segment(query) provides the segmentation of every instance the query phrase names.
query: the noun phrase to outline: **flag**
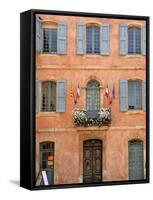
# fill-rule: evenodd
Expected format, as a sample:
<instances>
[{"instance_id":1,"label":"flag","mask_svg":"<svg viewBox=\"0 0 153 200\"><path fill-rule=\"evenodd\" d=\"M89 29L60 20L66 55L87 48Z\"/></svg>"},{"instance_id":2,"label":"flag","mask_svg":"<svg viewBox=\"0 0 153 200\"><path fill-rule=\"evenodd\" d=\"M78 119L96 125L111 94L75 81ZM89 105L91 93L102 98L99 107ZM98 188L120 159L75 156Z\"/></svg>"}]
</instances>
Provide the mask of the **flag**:
<instances>
[{"instance_id":1,"label":"flag","mask_svg":"<svg viewBox=\"0 0 153 200\"><path fill-rule=\"evenodd\" d=\"M77 98L81 97L80 96L80 87L78 83L77 92Z\"/></svg>"},{"instance_id":2,"label":"flag","mask_svg":"<svg viewBox=\"0 0 153 200\"><path fill-rule=\"evenodd\" d=\"M109 92L108 83L105 89L105 95L108 99L109 95Z\"/></svg>"},{"instance_id":3,"label":"flag","mask_svg":"<svg viewBox=\"0 0 153 200\"><path fill-rule=\"evenodd\" d=\"M115 99L115 85L113 84L112 94L112 98Z\"/></svg>"},{"instance_id":4,"label":"flag","mask_svg":"<svg viewBox=\"0 0 153 200\"><path fill-rule=\"evenodd\" d=\"M73 88L71 83L70 93L70 97L74 97L74 93Z\"/></svg>"}]
</instances>

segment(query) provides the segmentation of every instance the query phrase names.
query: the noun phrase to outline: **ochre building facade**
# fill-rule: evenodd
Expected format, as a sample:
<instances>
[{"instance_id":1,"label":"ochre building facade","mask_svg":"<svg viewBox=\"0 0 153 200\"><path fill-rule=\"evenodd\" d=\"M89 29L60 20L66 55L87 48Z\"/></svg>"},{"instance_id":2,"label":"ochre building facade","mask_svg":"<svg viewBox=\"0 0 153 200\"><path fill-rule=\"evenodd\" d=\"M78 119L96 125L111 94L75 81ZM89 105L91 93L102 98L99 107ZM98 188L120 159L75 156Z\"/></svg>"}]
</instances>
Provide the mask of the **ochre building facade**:
<instances>
[{"instance_id":1,"label":"ochre building facade","mask_svg":"<svg viewBox=\"0 0 153 200\"><path fill-rule=\"evenodd\" d=\"M144 179L146 173L145 169L146 141L145 83L146 76L145 35L145 21L137 20L85 17L49 15L37 15L36 20L36 108L36 179L42 170L46 170L50 184L62 184L83 183L126 180L135 179ZM92 116L98 118L99 108L109 108L109 122L99 124L92 124ZM74 114L80 110L86 118L83 122L74 123Z\"/></svg>"}]
</instances>

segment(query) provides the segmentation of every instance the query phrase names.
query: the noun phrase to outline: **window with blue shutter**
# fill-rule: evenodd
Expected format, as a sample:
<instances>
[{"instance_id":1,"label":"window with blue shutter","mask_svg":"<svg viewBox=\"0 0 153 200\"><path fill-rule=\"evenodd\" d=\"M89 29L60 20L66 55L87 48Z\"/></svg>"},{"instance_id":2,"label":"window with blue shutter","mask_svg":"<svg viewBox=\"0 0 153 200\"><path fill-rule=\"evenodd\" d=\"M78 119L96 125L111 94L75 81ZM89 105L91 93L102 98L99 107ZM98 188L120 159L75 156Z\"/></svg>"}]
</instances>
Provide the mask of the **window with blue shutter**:
<instances>
[{"instance_id":1,"label":"window with blue shutter","mask_svg":"<svg viewBox=\"0 0 153 200\"><path fill-rule=\"evenodd\" d=\"M36 27L35 32L36 30L36 50L37 52L41 52L42 50L42 34L41 30L42 32L41 21L40 19L37 15L36 17L36 21L35 24L36 22Z\"/></svg>"},{"instance_id":2,"label":"window with blue shutter","mask_svg":"<svg viewBox=\"0 0 153 200\"><path fill-rule=\"evenodd\" d=\"M140 81L128 81L128 109L131 110L141 110L142 108L142 82Z\"/></svg>"},{"instance_id":3,"label":"window with blue shutter","mask_svg":"<svg viewBox=\"0 0 153 200\"><path fill-rule=\"evenodd\" d=\"M66 108L66 81L64 80L58 80L56 84L56 112L65 112Z\"/></svg>"},{"instance_id":4,"label":"window with blue shutter","mask_svg":"<svg viewBox=\"0 0 153 200\"><path fill-rule=\"evenodd\" d=\"M85 32L85 27L83 23L81 22L77 22L77 27L76 28L77 34L76 32L77 36L77 54L84 54L85 53L84 50L84 46Z\"/></svg>"},{"instance_id":5,"label":"window with blue shutter","mask_svg":"<svg viewBox=\"0 0 153 200\"><path fill-rule=\"evenodd\" d=\"M49 112L56 111L56 84L55 82L47 81L46 82L42 82L42 103L41 108L42 112Z\"/></svg>"},{"instance_id":6,"label":"window with blue shutter","mask_svg":"<svg viewBox=\"0 0 153 200\"><path fill-rule=\"evenodd\" d=\"M57 30L56 28L52 28L48 29L44 28L46 29L43 29L43 52L46 53L50 53L52 54L57 53Z\"/></svg>"},{"instance_id":7,"label":"window with blue shutter","mask_svg":"<svg viewBox=\"0 0 153 200\"><path fill-rule=\"evenodd\" d=\"M119 29L119 43L120 51L120 55L126 55L127 53L127 25L125 24L120 24Z\"/></svg>"},{"instance_id":8,"label":"window with blue shutter","mask_svg":"<svg viewBox=\"0 0 153 200\"><path fill-rule=\"evenodd\" d=\"M146 80L144 80L143 83L143 110L146 111Z\"/></svg>"},{"instance_id":9,"label":"window with blue shutter","mask_svg":"<svg viewBox=\"0 0 153 200\"><path fill-rule=\"evenodd\" d=\"M89 54L99 54L100 52L100 27L93 25L91 26L87 26L86 29L86 53Z\"/></svg>"},{"instance_id":10,"label":"window with blue shutter","mask_svg":"<svg viewBox=\"0 0 153 200\"><path fill-rule=\"evenodd\" d=\"M35 86L35 112L39 112L40 110L40 104L39 104L41 89L41 82L37 80L36 79Z\"/></svg>"},{"instance_id":11,"label":"window with blue shutter","mask_svg":"<svg viewBox=\"0 0 153 200\"><path fill-rule=\"evenodd\" d=\"M66 47L67 39L66 41L67 33L67 23L65 22L60 22L58 23L57 32L57 50L58 54L66 54Z\"/></svg>"},{"instance_id":12,"label":"window with blue shutter","mask_svg":"<svg viewBox=\"0 0 153 200\"><path fill-rule=\"evenodd\" d=\"M120 111L123 112L127 111L128 109L128 81L126 80L120 80Z\"/></svg>"},{"instance_id":13,"label":"window with blue shutter","mask_svg":"<svg viewBox=\"0 0 153 200\"><path fill-rule=\"evenodd\" d=\"M136 27L132 27L128 28L128 54L141 54L141 29Z\"/></svg>"},{"instance_id":14,"label":"window with blue shutter","mask_svg":"<svg viewBox=\"0 0 153 200\"><path fill-rule=\"evenodd\" d=\"M105 23L103 25L102 23L101 32L101 54L104 55L109 55L109 24Z\"/></svg>"},{"instance_id":15,"label":"window with blue shutter","mask_svg":"<svg viewBox=\"0 0 153 200\"><path fill-rule=\"evenodd\" d=\"M146 55L146 27L145 25L142 29L142 54L145 55Z\"/></svg>"}]
</instances>

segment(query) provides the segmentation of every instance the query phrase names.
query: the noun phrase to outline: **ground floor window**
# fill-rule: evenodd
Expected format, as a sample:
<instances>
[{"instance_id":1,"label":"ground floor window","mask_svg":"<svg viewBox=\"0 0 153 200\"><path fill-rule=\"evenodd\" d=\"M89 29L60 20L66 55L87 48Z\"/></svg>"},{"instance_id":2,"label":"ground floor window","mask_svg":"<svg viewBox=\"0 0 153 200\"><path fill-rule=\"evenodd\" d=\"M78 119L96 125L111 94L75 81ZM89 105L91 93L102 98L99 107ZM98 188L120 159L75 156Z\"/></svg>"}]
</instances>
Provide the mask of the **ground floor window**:
<instances>
[{"instance_id":1,"label":"ground floor window","mask_svg":"<svg viewBox=\"0 0 153 200\"><path fill-rule=\"evenodd\" d=\"M44 142L40 143L40 169L41 173L42 171L46 171L48 182L50 185L54 184L54 142ZM43 184L43 178L41 184L42 186Z\"/></svg>"},{"instance_id":2,"label":"ground floor window","mask_svg":"<svg viewBox=\"0 0 153 200\"><path fill-rule=\"evenodd\" d=\"M128 143L128 168L129 180L135 180L144 179L144 151L143 153L144 149L144 146L143 141L139 140L130 140Z\"/></svg>"}]
</instances>

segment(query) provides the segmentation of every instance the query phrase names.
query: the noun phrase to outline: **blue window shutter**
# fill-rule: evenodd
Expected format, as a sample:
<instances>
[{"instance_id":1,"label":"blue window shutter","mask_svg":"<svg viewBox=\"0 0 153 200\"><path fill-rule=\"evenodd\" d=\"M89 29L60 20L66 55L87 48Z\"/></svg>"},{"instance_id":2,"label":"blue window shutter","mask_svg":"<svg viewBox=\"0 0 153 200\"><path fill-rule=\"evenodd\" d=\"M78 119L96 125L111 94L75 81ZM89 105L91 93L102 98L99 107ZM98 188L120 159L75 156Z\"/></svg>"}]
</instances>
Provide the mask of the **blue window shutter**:
<instances>
[{"instance_id":1,"label":"blue window shutter","mask_svg":"<svg viewBox=\"0 0 153 200\"><path fill-rule=\"evenodd\" d=\"M143 83L143 110L146 111L146 80L144 80Z\"/></svg>"},{"instance_id":2,"label":"blue window shutter","mask_svg":"<svg viewBox=\"0 0 153 200\"><path fill-rule=\"evenodd\" d=\"M42 39L43 41L42 34L42 27L41 22L38 16L36 16L36 30L35 28L36 34L36 50L37 52L41 52L42 50Z\"/></svg>"},{"instance_id":3,"label":"blue window shutter","mask_svg":"<svg viewBox=\"0 0 153 200\"><path fill-rule=\"evenodd\" d=\"M146 27L145 25L142 29L142 54L145 55L146 55Z\"/></svg>"},{"instance_id":4,"label":"blue window shutter","mask_svg":"<svg viewBox=\"0 0 153 200\"><path fill-rule=\"evenodd\" d=\"M60 22L58 23L57 34L57 53L60 54L66 54L66 49L67 43L66 45L67 41L66 43L67 33L67 23L65 22Z\"/></svg>"},{"instance_id":5,"label":"blue window shutter","mask_svg":"<svg viewBox=\"0 0 153 200\"><path fill-rule=\"evenodd\" d=\"M66 81L64 80L59 80L57 81L56 90L56 112L65 112L66 108Z\"/></svg>"},{"instance_id":6,"label":"blue window shutter","mask_svg":"<svg viewBox=\"0 0 153 200\"><path fill-rule=\"evenodd\" d=\"M119 35L120 38L119 39L120 42L119 43L120 51L120 55L126 55L127 53L127 25L125 24L120 24L119 29L120 34Z\"/></svg>"},{"instance_id":7,"label":"blue window shutter","mask_svg":"<svg viewBox=\"0 0 153 200\"><path fill-rule=\"evenodd\" d=\"M103 25L102 23L101 32L101 54L104 55L109 55L109 24L108 23L104 23Z\"/></svg>"},{"instance_id":8,"label":"blue window shutter","mask_svg":"<svg viewBox=\"0 0 153 200\"><path fill-rule=\"evenodd\" d=\"M35 112L39 112L40 110L40 103L41 89L41 81L36 80L35 85Z\"/></svg>"},{"instance_id":9,"label":"blue window shutter","mask_svg":"<svg viewBox=\"0 0 153 200\"><path fill-rule=\"evenodd\" d=\"M85 50L84 52L84 47L85 43L84 45L85 31L85 27L83 23L81 22L77 22L76 32L77 36L77 54L84 54Z\"/></svg>"},{"instance_id":10,"label":"blue window shutter","mask_svg":"<svg viewBox=\"0 0 153 200\"><path fill-rule=\"evenodd\" d=\"M124 112L128 110L128 96L126 95L128 95L127 91L128 85L127 86L128 82L127 80L120 80L120 111Z\"/></svg>"}]
</instances>

